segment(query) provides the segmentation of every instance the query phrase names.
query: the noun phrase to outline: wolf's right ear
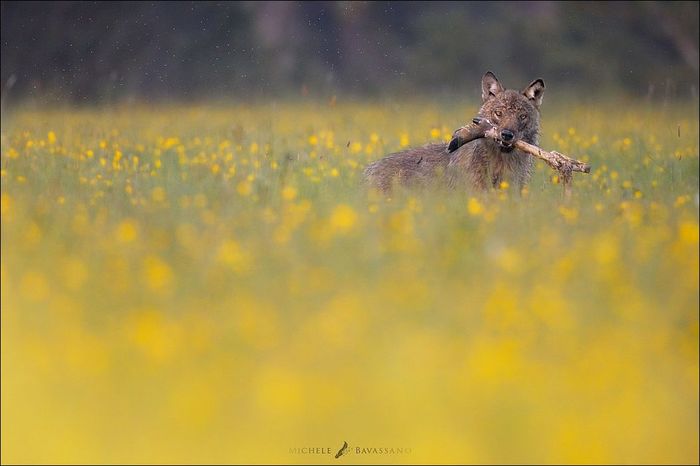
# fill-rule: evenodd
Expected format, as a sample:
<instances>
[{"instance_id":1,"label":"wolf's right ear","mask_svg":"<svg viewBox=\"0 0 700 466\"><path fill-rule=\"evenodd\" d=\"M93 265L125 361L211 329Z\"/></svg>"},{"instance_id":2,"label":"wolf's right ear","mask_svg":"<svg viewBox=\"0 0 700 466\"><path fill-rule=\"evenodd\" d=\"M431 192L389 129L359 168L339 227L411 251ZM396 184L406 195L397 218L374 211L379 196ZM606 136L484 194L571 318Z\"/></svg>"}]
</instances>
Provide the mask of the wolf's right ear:
<instances>
[{"instance_id":1,"label":"wolf's right ear","mask_svg":"<svg viewBox=\"0 0 700 466\"><path fill-rule=\"evenodd\" d=\"M545 85L543 79L537 79L526 87L523 93L536 107L540 106L542 102Z\"/></svg>"},{"instance_id":2,"label":"wolf's right ear","mask_svg":"<svg viewBox=\"0 0 700 466\"><path fill-rule=\"evenodd\" d=\"M483 101L486 101L504 90L504 89L496 77L491 71L487 71L482 79L482 97Z\"/></svg>"}]
</instances>

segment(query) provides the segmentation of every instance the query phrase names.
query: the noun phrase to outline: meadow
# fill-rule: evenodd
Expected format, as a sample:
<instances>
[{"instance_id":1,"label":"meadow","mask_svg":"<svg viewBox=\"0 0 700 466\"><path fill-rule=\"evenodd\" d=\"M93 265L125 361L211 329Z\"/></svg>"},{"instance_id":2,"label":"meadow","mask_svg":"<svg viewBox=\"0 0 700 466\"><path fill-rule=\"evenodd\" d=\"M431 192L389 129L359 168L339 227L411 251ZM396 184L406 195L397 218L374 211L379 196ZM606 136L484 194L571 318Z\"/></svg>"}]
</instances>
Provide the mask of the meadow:
<instances>
[{"instance_id":1,"label":"meadow","mask_svg":"<svg viewBox=\"0 0 700 466\"><path fill-rule=\"evenodd\" d=\"M698 102L659 105L646 102L560 103L544 98L541 146L592 163L591 175L575 174L572 198L565 199L555 174L540 161L527 191L519 193L506 183L489 193L398 190L388 198L365 190L360 179L366 163L404 147L445 139L476 112L477 105L404 100L399 103L361 103L342 100L249 104L59 109L22 108L3 115L1 148L2 214L2 462L33 463L394 463L608 462L617 463L698 463ZM349 453L333 458L345 440Z\"/></svg>"}]
</instances>

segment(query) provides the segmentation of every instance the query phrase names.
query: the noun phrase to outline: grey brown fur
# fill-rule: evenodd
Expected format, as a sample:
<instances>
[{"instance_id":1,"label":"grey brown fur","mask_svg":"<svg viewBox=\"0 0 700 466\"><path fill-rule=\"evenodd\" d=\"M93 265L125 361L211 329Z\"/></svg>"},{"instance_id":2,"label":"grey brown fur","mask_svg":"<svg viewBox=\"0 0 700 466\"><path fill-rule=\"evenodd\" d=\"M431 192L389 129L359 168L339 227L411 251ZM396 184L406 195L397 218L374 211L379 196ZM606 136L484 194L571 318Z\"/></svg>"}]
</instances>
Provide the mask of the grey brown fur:
<instances>
[{"instance_id":1,"label":"grey brown fur","mask_svg":"<svg viewBox=\"0 0 700 466\"><path fill-rule=\"evenodd\" d=\"M504 89L492 72L487 72L482 79L482 94L483 104L477 116L485 117L495 124L499 132L507 136L512 133L511 141L478 139L465 144L454 152L448 153L446 143L431 144L391 154L367 166L364 172L366 181L372 186L386 192L396 184L408 186L419 185L445 185L452 188L475 190L483 190L499 186L503 180L519 188L525 186L529 180L534 162L532 156L514 149L511 145L519 139L535 145L539 143L540 107L545 86L541 79L535 80L521 92Z\"/></svg>"}]
</instances>

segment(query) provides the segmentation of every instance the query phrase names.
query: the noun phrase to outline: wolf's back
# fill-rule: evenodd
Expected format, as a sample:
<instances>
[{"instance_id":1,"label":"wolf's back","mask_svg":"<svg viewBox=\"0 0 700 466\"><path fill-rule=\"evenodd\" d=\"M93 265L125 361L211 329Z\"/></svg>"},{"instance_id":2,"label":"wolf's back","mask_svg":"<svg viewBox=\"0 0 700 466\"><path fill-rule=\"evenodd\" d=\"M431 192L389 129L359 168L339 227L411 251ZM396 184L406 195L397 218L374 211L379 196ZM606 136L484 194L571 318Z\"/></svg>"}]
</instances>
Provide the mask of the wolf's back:
<instances>
[{"instance_id":1,"label":"wolf's back","mask_svg":"<svg viewBox=\"0 0 700 466\"><path fill-rule=\"evenodd\" d=\"M436 170L444 170L451 159L444 143L432 143L426 145L390 154L381 159L371 163L364 169L364 178L369 185L384 191L389 191L394 183L405 185L426 183L434 178Z\"/></svg>"}]
</instances>

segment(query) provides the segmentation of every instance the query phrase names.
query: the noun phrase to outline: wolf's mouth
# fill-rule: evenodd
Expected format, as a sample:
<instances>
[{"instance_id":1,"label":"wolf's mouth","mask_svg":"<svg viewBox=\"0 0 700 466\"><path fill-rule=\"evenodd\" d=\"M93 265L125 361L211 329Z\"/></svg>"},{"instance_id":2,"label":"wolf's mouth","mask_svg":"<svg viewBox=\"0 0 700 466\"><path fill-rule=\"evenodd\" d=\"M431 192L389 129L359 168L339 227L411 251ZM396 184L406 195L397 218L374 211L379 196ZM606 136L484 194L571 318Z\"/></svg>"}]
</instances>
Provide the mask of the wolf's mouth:
<instances>
[{"instance_id":1,"label":"wolf's mouth","mask_svg":"<svg viewBox=\"0 0 700 466\"><path fill-rule=\"evenodd\" d=\"M500 139L496 139L496 141L498 145L502 152L508 152L512 151L514 147L512 142L504 142L504 141Z\"/></svg>"}]
</instances>

